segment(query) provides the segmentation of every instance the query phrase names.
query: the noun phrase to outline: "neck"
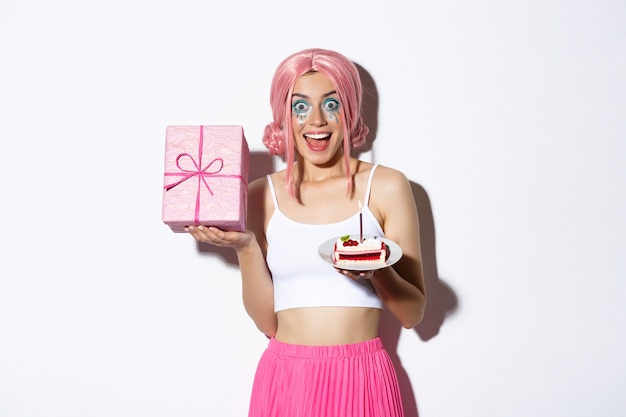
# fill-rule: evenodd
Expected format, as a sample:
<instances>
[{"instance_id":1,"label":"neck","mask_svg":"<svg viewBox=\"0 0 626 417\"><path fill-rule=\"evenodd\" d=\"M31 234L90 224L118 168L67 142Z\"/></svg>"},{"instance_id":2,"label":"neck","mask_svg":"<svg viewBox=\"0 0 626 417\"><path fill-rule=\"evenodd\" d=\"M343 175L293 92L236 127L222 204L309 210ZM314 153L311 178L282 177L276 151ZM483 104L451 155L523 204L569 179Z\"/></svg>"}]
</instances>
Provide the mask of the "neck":
<instances>
[{"instance_id":1,"label":"neck","mask_svg":"<svg viewBox=\"0 0 626 417\"><path fill-rule=\"evenodd\" d=\"M310 162L303 160L299 160L295 167L295 171L301 180L300 182L321 182L333 178L346 178L347 173L344 161L342 156L334 161L321 165L311 164ZM354 174L354 166L355 164L353 158L350 158L349 165L350 163L350 171Z\"/></svg>"}]
</instances>

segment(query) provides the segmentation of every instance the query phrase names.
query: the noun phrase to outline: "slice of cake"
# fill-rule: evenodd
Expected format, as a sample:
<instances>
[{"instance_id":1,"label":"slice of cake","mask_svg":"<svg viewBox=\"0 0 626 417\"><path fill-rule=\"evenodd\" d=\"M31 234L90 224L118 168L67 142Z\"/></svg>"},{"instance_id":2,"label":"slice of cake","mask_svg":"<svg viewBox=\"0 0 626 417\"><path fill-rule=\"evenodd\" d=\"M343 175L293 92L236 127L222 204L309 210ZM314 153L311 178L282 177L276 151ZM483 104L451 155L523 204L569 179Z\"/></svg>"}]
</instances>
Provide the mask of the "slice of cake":
<instances>
[{"instance_id":1,"label":"slice of cake","mask_svg":"<svg viewBox=\"0 0 626 417\"><path fill-rule=\"evenodd\" d=\"M333 261L335 266L340 267L344 267L348 269L355 266L371 266L373 267L384 266L389 254L389 248L383 241L374 237L370 237L366 238L361 242L347 235L338 238L334 245L333 254Z\"/></svg>"}]
</instances>

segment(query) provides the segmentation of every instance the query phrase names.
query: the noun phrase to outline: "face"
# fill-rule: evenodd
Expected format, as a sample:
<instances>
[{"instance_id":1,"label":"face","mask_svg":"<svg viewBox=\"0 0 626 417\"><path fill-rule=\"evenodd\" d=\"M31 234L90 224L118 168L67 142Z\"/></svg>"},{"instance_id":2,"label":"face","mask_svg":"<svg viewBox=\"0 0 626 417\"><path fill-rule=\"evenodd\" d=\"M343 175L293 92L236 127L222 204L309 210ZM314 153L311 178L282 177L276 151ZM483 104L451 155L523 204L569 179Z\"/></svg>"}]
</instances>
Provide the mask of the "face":
<instances>
[{"instance_id":1,"label":"face","mask_svg":"<svg viewBox=\"0 0 626 417\"><path fill-rule=\"evenodd\" d=\"M292 125L296 147L301 156L315 164L322 164L331 160L343 146L343 123L340 114L341 104L333 84L323 73L315 72L301 77L295 84L292 97Z\"/></svg>"}]
</instances>

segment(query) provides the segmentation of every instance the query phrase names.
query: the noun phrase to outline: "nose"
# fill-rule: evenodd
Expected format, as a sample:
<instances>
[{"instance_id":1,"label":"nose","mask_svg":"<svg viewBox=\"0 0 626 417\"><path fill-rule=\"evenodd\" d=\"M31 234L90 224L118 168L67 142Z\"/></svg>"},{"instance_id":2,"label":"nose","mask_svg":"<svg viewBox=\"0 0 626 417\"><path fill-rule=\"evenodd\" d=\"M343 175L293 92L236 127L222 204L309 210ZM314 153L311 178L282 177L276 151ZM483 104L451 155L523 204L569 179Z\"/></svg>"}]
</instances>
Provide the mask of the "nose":
<instances>
[{"instance_id":1,"label":"nose","mask_svg":"<svg viewBox=\"0 0 626 417\"><path fill-rule=\"evenodd\" d=\"M310 123L313 125L318 126L322 126L326 124L327 124L327 116L325 112L320 107L314 106L311 110L310 119Z\"/></svg>"}]
</instances>

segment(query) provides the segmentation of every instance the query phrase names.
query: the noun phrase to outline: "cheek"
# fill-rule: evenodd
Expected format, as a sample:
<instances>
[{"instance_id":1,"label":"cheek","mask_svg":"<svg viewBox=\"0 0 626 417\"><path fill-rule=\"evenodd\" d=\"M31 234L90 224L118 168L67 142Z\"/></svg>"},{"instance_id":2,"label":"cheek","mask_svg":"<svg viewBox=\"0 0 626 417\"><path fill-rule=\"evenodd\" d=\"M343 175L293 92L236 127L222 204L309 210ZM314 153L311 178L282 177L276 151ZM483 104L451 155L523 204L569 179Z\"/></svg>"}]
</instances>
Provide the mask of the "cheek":
<instances>
[{"instance_id":1,"label":"cheek","mask_svg":"<svg viewBox=\"0 0 626 417\"><path fill-rule=\"evenodd\" d=\"M337 124L341 123L340 122L340 116L339 111L326 111L327 119L331 122Z\"/></svg>"},{"instance_id":2,"label":"cheek","mask_svg":"<svg viewBox=\"0 0 626 417\"><path fill-rule=\"evenodd\" d=\"M300 129L303 125L306 119L306 115L298 114L292 114L291 121L292 127L294 131L296 131Z\"/></svg>"},{"instance_id":3,"label":"cheek","mask_svg":"<svg viewBox=\"0 0 626 417\"><path fill-rule=\"evenodd\" d=\"M304 124L310 113L310 109L309 111L303 112L296 112L292 111L291 117L294 128L301 126Z\"/></svg>"}]
</instances>

